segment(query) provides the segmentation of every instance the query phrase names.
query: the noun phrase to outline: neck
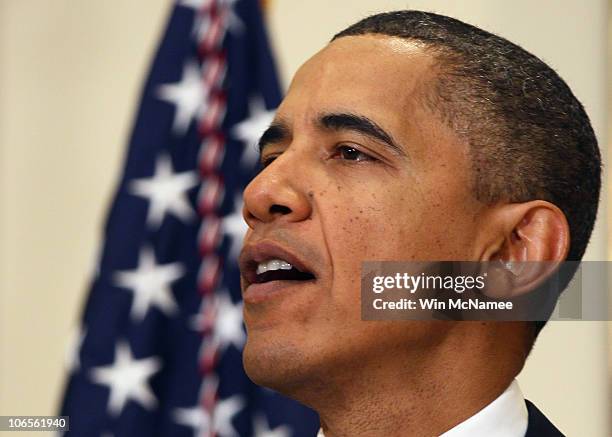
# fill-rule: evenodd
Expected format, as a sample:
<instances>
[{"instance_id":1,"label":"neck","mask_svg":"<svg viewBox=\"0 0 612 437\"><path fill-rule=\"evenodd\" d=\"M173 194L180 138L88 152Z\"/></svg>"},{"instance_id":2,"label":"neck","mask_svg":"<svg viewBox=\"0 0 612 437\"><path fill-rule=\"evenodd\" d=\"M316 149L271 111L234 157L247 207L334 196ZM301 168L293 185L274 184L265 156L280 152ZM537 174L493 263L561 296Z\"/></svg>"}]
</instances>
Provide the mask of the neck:
<instances>
[{"instance_id":1,"label":"neck","mask_svg":"<svg viewBox=\"0 0 612 437\"><path fill-rule=\"evenodd\" d=\"M461 322L448 340L440 344L434 351L428 350L426 354L396 354L387 358L379 357L374 363L359 363L343 369L342 374L320 381L304 400L319 413L325 437L357 436L389 436L440 435L475 414L499 396L509 385L520 370L524 361L523 346L518 338L516 344L510 344L516 335L506 336L502 344L499 330L507 331L503 323L488 326L488 330L478 329L477 322Z\"/></svg>"}]
</instances>

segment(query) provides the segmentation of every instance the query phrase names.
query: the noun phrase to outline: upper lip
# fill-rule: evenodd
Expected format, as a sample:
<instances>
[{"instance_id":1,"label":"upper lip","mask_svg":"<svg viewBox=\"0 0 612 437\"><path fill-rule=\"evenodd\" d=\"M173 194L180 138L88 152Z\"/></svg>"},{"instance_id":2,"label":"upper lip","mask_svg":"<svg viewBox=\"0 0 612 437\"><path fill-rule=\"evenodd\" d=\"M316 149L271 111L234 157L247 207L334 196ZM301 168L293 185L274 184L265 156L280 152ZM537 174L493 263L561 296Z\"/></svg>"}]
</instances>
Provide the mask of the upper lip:
<instances>
[{"instance_id":1,"label":"upper lip","mask_svg":"<svg viewBox=\"0 0 612 437\"><path fill-rule=\"evenodd\" d=\"M312 268L297 254L290 250L283 247L275 242L269 240L267 241L260 241L256 243L251 243L244 246L239 257L239 266L242 276L246 282L245 288L256 281L257 274L256 270L259 263L273 259L281 259L286 261L294 267L302 272L312 273L316 279L316 275Z\"/></svg>"}]
</instances>

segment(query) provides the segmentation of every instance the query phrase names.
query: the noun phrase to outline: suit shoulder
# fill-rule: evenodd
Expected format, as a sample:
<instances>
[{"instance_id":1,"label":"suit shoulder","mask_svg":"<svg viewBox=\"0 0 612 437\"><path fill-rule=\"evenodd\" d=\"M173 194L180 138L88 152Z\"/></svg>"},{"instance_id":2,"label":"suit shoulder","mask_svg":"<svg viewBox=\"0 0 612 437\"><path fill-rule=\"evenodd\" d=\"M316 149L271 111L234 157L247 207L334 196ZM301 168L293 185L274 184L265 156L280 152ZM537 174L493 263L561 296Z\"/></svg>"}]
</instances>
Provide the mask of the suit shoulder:
<instances>
[{"instance_id":1,"label":"suit shoulder","mask_svg":"<svg viewBox=\"0 0 612 437\"><path fill-rule=\"evenodd\" d=\"M534 404L527 400L525 400L528 412L528 428L525 437L565 437L565 435L552 424L548 419Z\"/></svg>"}]
</instances>

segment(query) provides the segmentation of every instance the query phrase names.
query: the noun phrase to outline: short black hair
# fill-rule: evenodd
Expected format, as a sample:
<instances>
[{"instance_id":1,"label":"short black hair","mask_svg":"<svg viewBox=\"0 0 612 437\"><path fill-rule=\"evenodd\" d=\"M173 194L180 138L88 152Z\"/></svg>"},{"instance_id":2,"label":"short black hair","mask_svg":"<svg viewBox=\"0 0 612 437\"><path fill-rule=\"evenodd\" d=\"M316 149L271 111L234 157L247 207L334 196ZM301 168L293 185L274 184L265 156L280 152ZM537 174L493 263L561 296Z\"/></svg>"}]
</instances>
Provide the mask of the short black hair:
<instances>
[{"instance_id":1,"label":"short black hair","mask_svg":"<svg viewBox=\"0 0 612 437\"><path fill-rule=\"evenodd\" d=\"M422 43L425 49L436 60L437 72L425 99L426 105L470 145L474 192L477 199L488 204L500 202L523 202L540 199L553 203L563 211L569 224L571 241L567 260L580 261L585 251L594 225L598 207L601 182L601 160L596 138L585 110L568 86L555 71L538 58L517 45L503 38L453 18L423 11L406 10L376 14L366 18L338 33L331 41L342 37L375 34L401 38ZM536 335L546 323L536 321Z\"/></svg>"}]
</instances>

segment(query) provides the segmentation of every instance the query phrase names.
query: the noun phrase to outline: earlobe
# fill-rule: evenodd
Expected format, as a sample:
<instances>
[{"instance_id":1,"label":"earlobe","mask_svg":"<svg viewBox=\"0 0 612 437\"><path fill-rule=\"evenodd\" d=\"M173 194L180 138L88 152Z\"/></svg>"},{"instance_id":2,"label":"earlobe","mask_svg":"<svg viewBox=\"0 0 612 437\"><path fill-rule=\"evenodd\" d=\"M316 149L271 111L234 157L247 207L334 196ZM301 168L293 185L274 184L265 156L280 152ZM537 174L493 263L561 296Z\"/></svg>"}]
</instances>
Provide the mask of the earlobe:
<instances>
[{"instance_id":1,"label":"earlobe","mask_svg":"<svg viewBox=\"0 0 612 437\"><path fill-rule=\"evenodd\" d=\"M489 283L496 286L487 287L487 295L494 297L504 297L517 296L528 292L544 282L566 257L569 250L570 238L569 226L563 212L550 202L538 200L517 204L509 204L498 207L491 217L495 224L496 235L495 244L491 244L483 254L482 261L489 261Z\"/></svg>"}]
</instances>

